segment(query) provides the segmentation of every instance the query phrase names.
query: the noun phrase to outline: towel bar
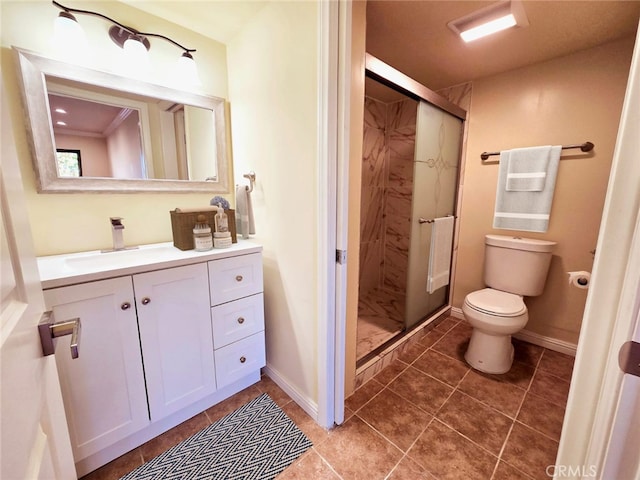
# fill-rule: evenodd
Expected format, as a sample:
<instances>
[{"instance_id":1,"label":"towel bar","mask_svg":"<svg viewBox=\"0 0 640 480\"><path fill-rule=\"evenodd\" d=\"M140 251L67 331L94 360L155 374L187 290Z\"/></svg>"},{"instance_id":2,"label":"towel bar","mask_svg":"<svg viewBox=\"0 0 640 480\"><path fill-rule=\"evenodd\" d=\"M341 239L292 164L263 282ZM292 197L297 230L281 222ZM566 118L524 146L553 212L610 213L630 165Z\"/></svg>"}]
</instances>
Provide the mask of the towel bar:
<instances>
[{"instance_id":1,"label":"towel bar","mask_svg":"<svg viewBox=\"0 0 640 480\"><path fill-rule=\"evenodd\" d=\"M580 144L564 145L560 148L564 149L571 149L580 148L582 152L588 152L594 149L594 145L592 142L587 142ZM500 155L501 152L484 152L480 155L482 160L487 160L491 156Z\"/></svg>"},{"instance_id":2,"label":"towel bar","mask_svg":"<svg viewBox=\"0 0 640 480\"><path fill-rule=\"evenodd\" d=\"M421 217L419 217L418 222L420 224L428 223L432 223L437 219L425 219ZM449 217L453 216L455 218L453 219L458 218L452 215L447 215L444 217Z\"/></svg>"}]
</instances>

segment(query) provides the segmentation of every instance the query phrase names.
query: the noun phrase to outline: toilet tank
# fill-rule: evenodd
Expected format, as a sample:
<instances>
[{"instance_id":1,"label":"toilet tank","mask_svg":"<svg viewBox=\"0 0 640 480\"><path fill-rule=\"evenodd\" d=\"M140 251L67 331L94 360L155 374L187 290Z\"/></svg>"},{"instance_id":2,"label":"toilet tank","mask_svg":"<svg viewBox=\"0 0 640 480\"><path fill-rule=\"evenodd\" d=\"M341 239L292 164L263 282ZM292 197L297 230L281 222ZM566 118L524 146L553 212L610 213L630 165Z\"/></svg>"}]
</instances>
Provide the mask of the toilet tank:
<instances>
[{"instance_id":1,"label":"toilet tank","mask_svg":"<svg viewBox=\"0 0 640 480\"><path fill-rule=\"evenodd\" d=\"M499 290L524 296L539 296L543 291L552 256L552 251L557 242L500 235L485 235L484 281L487 286Z\"/></svg>"}]
</instances>

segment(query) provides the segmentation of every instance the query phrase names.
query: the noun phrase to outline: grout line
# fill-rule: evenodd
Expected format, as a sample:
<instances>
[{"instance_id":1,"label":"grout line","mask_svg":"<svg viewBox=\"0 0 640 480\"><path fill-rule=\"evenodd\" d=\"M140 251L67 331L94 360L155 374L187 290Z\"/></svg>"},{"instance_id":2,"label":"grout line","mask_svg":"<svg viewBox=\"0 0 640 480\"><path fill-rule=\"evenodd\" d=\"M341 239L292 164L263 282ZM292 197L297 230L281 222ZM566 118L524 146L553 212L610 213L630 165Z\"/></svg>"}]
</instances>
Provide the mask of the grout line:
<instances>
[{"instance_id":1,"label":"grout line","mask_svg":"<svg viewBox=\"0 0 640 480\"><path fill-rule=\"evenodd\" d=\"M327 465L332 472L340 479L343 480L343 477L338 473L327 459L314 447L311 447L320 458L323 463Z\"/></svg>"}]
</instances>

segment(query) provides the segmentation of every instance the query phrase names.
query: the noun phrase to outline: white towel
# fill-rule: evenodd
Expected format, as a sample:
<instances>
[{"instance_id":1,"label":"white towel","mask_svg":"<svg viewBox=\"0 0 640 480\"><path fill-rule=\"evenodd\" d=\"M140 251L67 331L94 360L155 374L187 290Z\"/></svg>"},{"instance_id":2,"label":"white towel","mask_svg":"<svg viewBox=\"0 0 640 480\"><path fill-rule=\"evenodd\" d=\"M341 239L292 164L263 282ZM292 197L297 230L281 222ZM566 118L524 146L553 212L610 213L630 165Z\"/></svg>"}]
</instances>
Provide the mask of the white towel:
<instances>
[{"instance_id":1,"label":"white towel","mask_svg":"<svg viewBox=\"0 0 640 480\"><path fill-rule=\"evenodd\" d=\"M501 152L496 196L496 200L493 227L497 229L503 229L538 232L547 232L561 150L561 146L554 146L550 149L543 190L539 191L508 191L506 187L511 151L505 151Z\"/></svg>"},{"instance_id":2,"label":"white towel","mask_svg":"<svg viewBox=\"0 0 640 480\"><path fill-rule=\"evenodd\" d=\"M248 239L250 234L255 234L255 225L250 193L248 187L245 185L236 185L236 226L237 234L242 236L243 239Z\"/></svg>"},{"instance_id":3,"label":"white towel","mask_svg":"<svg viewBox=\"0 0 640 480\"><path fill-rule=\"evenodd\" d=\"M542 146L540 147L534 147L515 149L509 151L506 187L506 191L542 191L544 188L547 170L552 146Z\"/></svg>"},{"instance_id":4,"label":"white towel","mask_svg":"<svg viewBox=\"0 0 640 480\"><path fill-rule=\"evenodd\" d=\"M435 218L432 226L427 283L427 292L431 294L438 289L449 284L450 269L454 223L454 216Z\"/></svg>"}]
</instances>

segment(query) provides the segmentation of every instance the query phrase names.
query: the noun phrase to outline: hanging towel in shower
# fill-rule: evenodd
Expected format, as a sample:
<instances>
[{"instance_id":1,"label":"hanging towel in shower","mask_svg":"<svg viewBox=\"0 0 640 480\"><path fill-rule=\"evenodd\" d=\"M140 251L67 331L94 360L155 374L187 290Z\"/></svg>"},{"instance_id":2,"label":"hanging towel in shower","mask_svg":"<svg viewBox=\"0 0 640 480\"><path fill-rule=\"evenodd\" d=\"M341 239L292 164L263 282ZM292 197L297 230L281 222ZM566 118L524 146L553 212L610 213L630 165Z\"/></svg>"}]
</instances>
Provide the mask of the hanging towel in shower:
<instances>
[{"instance_id":1,"label":"hanging towel in shower","mask_svg":"<svg viewBox=\"0 0 640 480\"><path fill-rule=\"evenodd\" d=\"M507 179L511 156L514 150L501 152L497 186L496 199L493 227L497 229L502 229L539 232L547 232L550 213L554 192L561 150L561 146L554 146L549 148L548 161L542 190L538 191L525 190L511 191L507 190Z\"/></svg>"},{"instance_id":2,"label":"hanging towel in shower","mask_svg":"<svg viewBox=\"0 0 640 480\"><path fill-rule=\"evenodd\" d=\"M243 239L248 239L250 234L255 234L255 226L251 198L249 190L246 185L236 185L236 229L238 234L241 234Z\"/></svg>"},{"instance_id":3,"label":"hanging towel in shower","mask_svg":"<svg viewBox=\"0 0 640 480\"><path fill-rule=\"evenodd\" d=\"M543 191L552 147L550 146L542 146L540 147L533 147L510 150L509 153L506 183L506 191Z\"/></svg>"},{"instance_id":4,"label":"hanging towel in shower","mask_svg":"<svg viewBox=\"0 0 640 480\"><path fill-rule=\"evenodd\" d=\"M454 222L454 216L435 218L432 225L427 284L427 292L431 294L438 289L449 284Z\"/></svg>"}]
</instances>

